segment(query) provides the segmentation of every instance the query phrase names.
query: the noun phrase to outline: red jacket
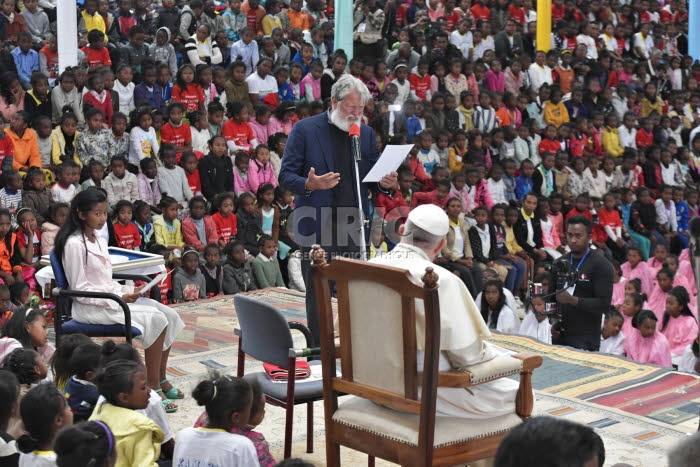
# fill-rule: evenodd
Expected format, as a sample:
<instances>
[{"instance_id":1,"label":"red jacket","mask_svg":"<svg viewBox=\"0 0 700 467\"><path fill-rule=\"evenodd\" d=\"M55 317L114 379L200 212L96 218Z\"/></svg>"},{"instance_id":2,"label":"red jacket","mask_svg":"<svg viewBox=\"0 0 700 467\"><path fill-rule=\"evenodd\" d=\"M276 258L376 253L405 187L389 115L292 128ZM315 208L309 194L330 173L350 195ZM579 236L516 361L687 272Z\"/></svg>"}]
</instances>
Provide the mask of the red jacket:
<instances>
[{"instance_id":1,"label":"red jacket","mask_svg":"<svg viewBox=\"0 0 700 467\"><path fill-rule=\"evenodd\" d=\"M104 101L100 103L97 98L93 96L92 92L88 91L83 98L83 102L85 106L91 106L97 108L102 111L104 117L104 121L107 125L111 127L111 122L114 111L113 108L111 94L107 91Z\"/></svg>"},{"instance_id":2,"label":"red jacket","mask_svg":"<svg viewBox=\"0 0 700 467\"><path fill-rule=\"evenodd\" d=\"M652 132L648 132L643 129L639 129L636 134L636 144L638 148L645 148L653 144L654 137Z\"/></svg>"},{"instance_id":3,"label":"red jacket","mask_svg":"<svg viewBox=\"0 0 700 467\"><path fill-rule=\"evenodd\" d=\"M408 213L410 210L400 190L396 190L391 197L380 192L377 196L375 208L377 214L387 221L392 221L402 217L407 217Z\"/></svg>"},{"instance_id":4,"label":"red jacket","mask_svg":"<svg viewBox=\"0 0 700 467\"><path fill-rule=\"evenodd\" d=\"M203 252L205 245L200 240L198 236L196 227L191 217L187 216L181 223L181 227L183 238L186 244L193 247L198 251ZM215 225L211 216L205 215L204 220L205 234L207 239L207 243L218 243L218 237Z\"/></svg>"},{"instance_id":5,"label":"red jacket","mask_svg":"<svg viewBox=\"0 0 700 467\"><path fill-rule=\"evenodd\" d=\"M445 209L447 202L450 198L450 196L447 196L441 200L437 196L437 191L432 191L430 192L418 192L413 194L412 201L411 203L413 208L426 204L433 204L443 209Z\"/></svg>"}]
</instances>

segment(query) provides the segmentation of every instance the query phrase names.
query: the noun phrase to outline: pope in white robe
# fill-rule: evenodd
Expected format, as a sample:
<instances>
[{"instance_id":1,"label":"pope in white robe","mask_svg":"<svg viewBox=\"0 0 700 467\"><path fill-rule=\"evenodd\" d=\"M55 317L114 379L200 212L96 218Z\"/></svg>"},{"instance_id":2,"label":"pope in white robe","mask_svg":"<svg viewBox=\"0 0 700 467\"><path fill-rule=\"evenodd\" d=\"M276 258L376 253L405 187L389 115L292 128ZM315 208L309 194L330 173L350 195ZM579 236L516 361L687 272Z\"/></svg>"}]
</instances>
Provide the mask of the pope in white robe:
<instances>
[{"instance_id":1,"label":"pope in white robe","mask_svg":"<svg viewBox=\"0 0 700 467\"><path fill-rule=\"evenodd\" d=\"M500 350L486 341L491 335L465 285L456 275L431 262L444 245L446 234L449 228L449 221L444 211L433 205L422 205L410 212L406 224L399 229L403 239L390 253L374 259L370 262L408 270L419 282L427 267L432 267L439 277L438 286L441 321L439 371L447 371L465 367L490 360L502 354ZM438 415L476 419L484 419L514 413L518 382L507 377L468 388L438 388L436 409ZM416 325L418 348L418 371L422 371L424 353L424 320L418 319ZM423 314L423 301L416 301L416 312L419 317ZM433 242L423 242L424 237Z\"/></svg>"}]
</instances>

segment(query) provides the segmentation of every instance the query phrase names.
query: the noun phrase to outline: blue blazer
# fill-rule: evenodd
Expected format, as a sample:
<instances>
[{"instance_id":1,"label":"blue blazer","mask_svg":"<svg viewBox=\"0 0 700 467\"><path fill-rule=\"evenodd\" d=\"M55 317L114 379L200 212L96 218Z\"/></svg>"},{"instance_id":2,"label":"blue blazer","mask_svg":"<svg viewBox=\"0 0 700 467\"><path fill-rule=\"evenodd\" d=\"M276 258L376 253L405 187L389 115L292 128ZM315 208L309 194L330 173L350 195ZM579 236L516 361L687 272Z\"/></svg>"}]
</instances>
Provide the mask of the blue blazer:
<instances>
[{"instance_id":1,"label":"blue blazer","mask_svg":"<svg viewBox=\"0 0 700 467\"><path fill-rule=\"evenodd\" d=\"M334 203L332 190L317 190L307 194L305 187L305 182L312 166L318 176L337 171L335 169L328 111L316 116L304 119L295 124L289 136L283 156L278 184L295 194L295 215L292 230L296 236L294 240L303 246L310 246L321 241L321 232L331 232L331 218L331 209L321 209L333 207ZM361 137L362 158L359 168L361 179L364 178L379 157L374 130L368 126L361 125ZM367 190L376 188L377 183L361 184L363 192L363 210L367 219L370 212ZM353 166L353 175L352 186L354 192L356 185ZM306 236L306 241L298 236Z\"/></svg>"}]
</instances>

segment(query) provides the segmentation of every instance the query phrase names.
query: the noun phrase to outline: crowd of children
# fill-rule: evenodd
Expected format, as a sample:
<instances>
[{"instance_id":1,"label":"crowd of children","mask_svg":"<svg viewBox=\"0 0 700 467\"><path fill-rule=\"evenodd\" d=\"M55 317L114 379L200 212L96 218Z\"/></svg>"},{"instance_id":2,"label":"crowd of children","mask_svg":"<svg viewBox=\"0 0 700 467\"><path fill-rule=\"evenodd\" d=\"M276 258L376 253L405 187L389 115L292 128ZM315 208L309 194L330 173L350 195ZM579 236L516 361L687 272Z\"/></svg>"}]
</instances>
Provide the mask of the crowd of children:
<instances>
[{"instance_id":1,"label":"crowd of children","mask_svg":"<svg viewBox=\"0 0 700 467\"><path fill-rule=\"evenodd\" d=\"M82 465L88 454L95 465L132 465L131 455L154 461L175 456L183 465L204 462L274 465L261 437L249 428L260 422L264 408L258 388L240 380L217 375L195 388L194 398L207 409L195 428L180 432L176 445L163 412L175 409L147 391L139 356L120 346L65 339L53 360L54 385L42 384L53 348L47 341L44 315L21 308L35 292L41 256L50 252L77 192L103 190L111 219L100 233L110 245L164 255L170 275L161 285L161 303L189 301L275 286L305 291L300 250L286 226L294 205L293 194L277 183L288 135L298 121L327 110L332 86L346 70L364 82L373 98L364 107L363 122L374 128L379 152L388 144L414 144L391 193L371 198L370 257L392 250L399 225L411 208L430 202L444 208L452 224L437 263L460 276L490 328L552 342L545 295L551 290L546 265L567 253L566 220L581 214L593 222L592 248L609 259L615 273L613 300L601 323L601 351L694 373L698 355L697 292L689 255L689 220L700 213L700 65L687 55L687 2L676 0L553 1L551 42L535 44L536 14L531 0L364 1L354 5L355 58L334 46L333 1L212 1L84 0L78 7L78 65L59 71L55 2L4 0L0 13L0 65L0 321L3 325L0 360L10 372L0 372L2 441L17 439L22 465ZM25 395L18 407L12 406L17 390ZM12 423L25 418L24 435Z\"/></svg>"}]
</instances>

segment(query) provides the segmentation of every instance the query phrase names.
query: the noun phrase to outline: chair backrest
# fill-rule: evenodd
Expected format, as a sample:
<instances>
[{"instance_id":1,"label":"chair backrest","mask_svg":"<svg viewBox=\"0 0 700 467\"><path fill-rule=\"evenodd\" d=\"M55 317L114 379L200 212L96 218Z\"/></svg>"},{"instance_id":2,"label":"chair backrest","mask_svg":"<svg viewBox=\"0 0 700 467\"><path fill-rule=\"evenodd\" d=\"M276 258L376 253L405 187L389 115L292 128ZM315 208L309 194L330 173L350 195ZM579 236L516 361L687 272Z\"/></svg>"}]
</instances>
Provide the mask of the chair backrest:
<instances>
[{"instance_id":1,"label":"chair backrest","mask_svg":"<svg viewBox=\"0 0 700 467\"><path fill-rule=\"evenodd\" d=\"M50 262L54 275L57 287L61 289L68 289L69 287L63 266L54 249L52 249L49 254Z\"/></svg>"},{"instance_id":2,"label":"chair backrest","mask_svg":"<svg viewBox=\"0 0 700 467\"><path fill-rule=\"evenodd\" d=\"M292 336L287 319L275 307L256 299L238 294L234 296L234 304L242 335L241 350L252 357L262 361L276 365L289 370L289 349L294 347Z\"/></svg>"},{"instance_id":3,"label":"chair backrest","mask_svg":"<svg viewBox=\"0 0 700 467\"><path fill-rule=\"evenodd\" d=\"M391 267L337 257L328 265L315 265L314 276L317 292L321 326L321 341L324 377L330 376L335 391L356 395L395 409L419 414L431 406L434 412L439 350L440 318L436 275L431 270L424 278L425 285L418 284L409 271ZM425 320L425 356L422 380L417 372L417 354L416 319ZM329 281L336 283L338 310L339 356L335 353L332 304ZM335 377L335 360L340 357L342 376ZM421 398L417 389L422 385Z\"/></svg>"}]
</instances>

